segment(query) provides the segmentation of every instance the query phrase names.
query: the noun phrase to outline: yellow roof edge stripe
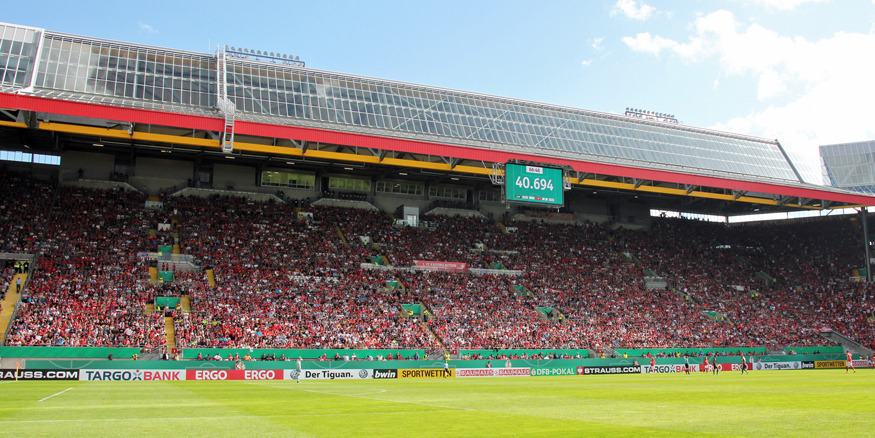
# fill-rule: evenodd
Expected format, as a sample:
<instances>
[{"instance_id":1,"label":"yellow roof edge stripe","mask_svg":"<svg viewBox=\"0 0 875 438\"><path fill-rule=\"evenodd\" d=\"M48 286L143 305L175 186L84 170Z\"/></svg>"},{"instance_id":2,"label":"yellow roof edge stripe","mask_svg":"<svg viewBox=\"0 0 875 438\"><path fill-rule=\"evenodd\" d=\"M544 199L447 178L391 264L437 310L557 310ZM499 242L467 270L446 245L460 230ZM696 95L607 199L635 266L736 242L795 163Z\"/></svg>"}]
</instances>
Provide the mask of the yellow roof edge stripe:
<instances>
[{"instance_id":1,"label":"yellow roof edge stripe","mask_svg":"<svg viewBox=\"0 0 875 438\"><path fill-rule=\"evenodd\" d=\"M381 160L376 156L314 150L303 151L297 148L241 142L235 142L234 146L235 150L266 153L295 157L319 158L361 163L380 164L401 167L408 167L440 171L484 175L491 174L491 169L485 167L465 166L452 167L444 162L428 162L404 159L388 158ZM185 137L175 135L140 132L129 134L126 130L95 127L53 122L39 122L39 129L43 130L101 137L106 137L215 148L221 148L220 140ZM778 201L771 199L743 196L736 198L732 195L726 194L696 191L688 193L682 189L648 186L640 186L635 189L635 184L588 179L569 178L569 182L576 185L674 195L743 202L767 205L778 205ZM27 128L27 124L16 122L0 121L0 126ZM784 204L789 207L817 210L824 208L795 204ZM828 206L828 209L859 208L867 206L861 205Z\"/></svg>"},{"instance_id":2,"label":"yellow roof edge stripe","mask_svg":"<svg viewBox=\"0 0 875 438\"><path fill-rule=\"evenodd\" d=\"M17 128L27 128L27 126L25 123L6 121L0 121L0 126L12 127Z\"/></svg>"}]
</instances>

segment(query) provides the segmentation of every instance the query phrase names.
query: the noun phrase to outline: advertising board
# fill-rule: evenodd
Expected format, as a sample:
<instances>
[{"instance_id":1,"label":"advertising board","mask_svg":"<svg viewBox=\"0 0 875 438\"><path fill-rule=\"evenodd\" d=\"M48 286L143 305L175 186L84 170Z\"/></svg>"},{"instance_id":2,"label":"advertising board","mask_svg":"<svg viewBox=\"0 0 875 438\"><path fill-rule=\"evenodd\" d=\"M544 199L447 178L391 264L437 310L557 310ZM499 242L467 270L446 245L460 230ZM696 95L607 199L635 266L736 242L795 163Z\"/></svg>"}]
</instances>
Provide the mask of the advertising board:
<instances>
[{"instance_id":1,"label":"advertising board","mask_svg":"<svg viewBox=\"0 0 875 438\"><path fill-rule=\"evenodd\" d=\"M366 369L332 369L328 370L302 370L300 377L303 380L324 380L347 379L363 379L372 378L372 370ZM296 370L284 370L285 376L283 377L287 380L296 380L299 372Z\"/></svg>"},{"instance_id":2,"label":"advertising board","mask_svg":"<svg viewBox=\"0 0 875 438\"><path fill-rule=\"evenodd\" d=\"M79 370L73 369L65 369L61 370L57 369L0 369L0 380L79 380Z\"/></svg>"},{"instance_id":3,"label":"advertising board","mask_svg":"<svg viewBox=\"0 0 875 438\"><path fill-rule=\"evenodd\" d=\"M185 370L131 370L109 369L84 369L79 371L79 380L88 381L170 381L187 380L187 375Z\"/></svg>"},{"instance_id":4,"label":"advertising board","mask_svg":"<svg viewBox=\"0 0 875 438\"><path fill-rule=\"evenodd\" d=\"M473 377L506 377L527 376L531 375L531 368L460 368L456 370L456 377L462 378Z\"/></svg>"}]
</instances>

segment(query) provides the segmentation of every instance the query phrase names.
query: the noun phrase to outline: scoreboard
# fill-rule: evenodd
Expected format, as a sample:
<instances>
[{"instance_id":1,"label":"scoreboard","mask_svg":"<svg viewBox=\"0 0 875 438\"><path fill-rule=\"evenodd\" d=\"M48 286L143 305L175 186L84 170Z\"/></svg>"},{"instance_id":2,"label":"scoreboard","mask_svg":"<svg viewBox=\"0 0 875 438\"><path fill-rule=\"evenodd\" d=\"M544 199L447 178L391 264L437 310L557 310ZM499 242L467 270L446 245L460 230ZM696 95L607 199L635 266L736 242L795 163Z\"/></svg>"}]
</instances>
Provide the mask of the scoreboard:
<instances>
[{"instance_id":1,"label":"scoreboard","mask_svg":"<svg viewBox=\"0 0 875 438\"><path fill-rule=\"evenodd\" d=\"M528 203L560 206L564 205L563 196L563 169L521 164L507 163L505 167L506 184L505 199L508 202Z\"/></svg>"}]
</instances>

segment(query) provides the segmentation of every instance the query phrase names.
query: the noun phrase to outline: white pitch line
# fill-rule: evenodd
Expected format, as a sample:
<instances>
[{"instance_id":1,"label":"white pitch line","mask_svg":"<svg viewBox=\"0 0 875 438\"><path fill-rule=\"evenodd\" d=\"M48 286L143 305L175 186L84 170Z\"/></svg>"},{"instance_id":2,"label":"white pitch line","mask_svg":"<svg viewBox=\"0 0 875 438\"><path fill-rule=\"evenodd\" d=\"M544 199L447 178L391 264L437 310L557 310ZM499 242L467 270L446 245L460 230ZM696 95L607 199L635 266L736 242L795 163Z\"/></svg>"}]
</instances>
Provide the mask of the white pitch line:
<instances>
[{"instance_id":1,"label":"white pitch line","mask_svg":"<svg viewBox=\"0 0 875 438\"><path fill-rule=\"evenodd\" d=\"M352 394L350 395L355 396L370 395L377 394L381 394L386 392L386 389L380 389L376 391L375 391Z\"/></svg>"},{"instance_id":2,"label":"white pitch line","mask_svg":"<svg viewBox=\"0 0 875 438\"><path fill-rule=\"evenodd\" d=\"M263 415L220 416L182 417L160 417L138 418L107 418L97 419L93 418L87 419L54 419L32 420L0 420L0 424L35 423L54 423L77 422L114 422L137 421L149 421L153 420L164 421L181 421L204 420L229 419L275 418L286 418L336 416L375 415L389 415L400 414L421 413L424 411L411 411L376 412L334 413L310 414ZM454 409L445 409L442 411L454 411ZM442 412L441 410L427 412Z\"/></svg>"},{"instance_id":3,"label":"white pitch line","mask_svg":"<svg viewBox=\"0 0 875 438\"><path fill-rule=\"evenodd\" d=\"M38 402L41 402L49 399L56 396L64 393L74 388L72 387L71 387L64 390L49 396L42 399L38 400Z\"/></svg>"},{"instance_id":4,"label":"white pitch line","mask_svg":"<svg viewBox=\"0 0 875 438\"><path fill-rule=\"evenodd\" d=\"M330 395L349 397L359 398L371 400L407 404L447 409L452 410L472 411L476 409L430 404L402 401L382 399L370 397L365 397L360 395L342 394L321 391L309 390L301 388L259 384L255 383L245 382L244 383L257 386L269 387L292 390L316 393Z\"/></svg>"}]
</instances>

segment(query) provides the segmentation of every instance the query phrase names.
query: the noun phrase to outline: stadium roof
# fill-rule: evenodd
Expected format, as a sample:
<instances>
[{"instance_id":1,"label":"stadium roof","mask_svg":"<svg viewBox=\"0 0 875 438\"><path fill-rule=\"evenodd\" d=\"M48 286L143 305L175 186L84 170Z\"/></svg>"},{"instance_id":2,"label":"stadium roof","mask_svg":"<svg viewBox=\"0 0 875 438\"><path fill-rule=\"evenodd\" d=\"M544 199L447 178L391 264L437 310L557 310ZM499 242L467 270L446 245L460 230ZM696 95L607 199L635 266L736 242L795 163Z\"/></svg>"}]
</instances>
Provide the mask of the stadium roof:
<instances>
[{"instance_id":1,"label":"stadium roof","mask_svg":"<svg viewBox=\"0 0 875 438\"><path fill-rule=\"evenodd\" d=\"M484 176L500 172L501 164L514 160L564 166L571 187L599 188L648 195L721 201L708 207L744 211L762 207L777 210L808 208L816 209L875 204L873 197L804 182L779 142L631 116L611 114L307 68L298 61L226 46L212 55L71 35L11 24L0 24L0 109L0 126L31 129L61 135L66 143L88 145L108 139L130 146L181 145L197 150L221 151L223 143L236 154L350 162L368 167L387 166Z\"/></svg>"},{"instance_id":2,"label":"stadium roof","mask_svg":"<svg viewBox=\"0 0 875 438\"><path fill-rule=\"evenodd\" d=\"M820 146L820 154L825 176L832 186L872 195L875 194L875 140L837 144Z\"/></svg>"}]
</instances>

